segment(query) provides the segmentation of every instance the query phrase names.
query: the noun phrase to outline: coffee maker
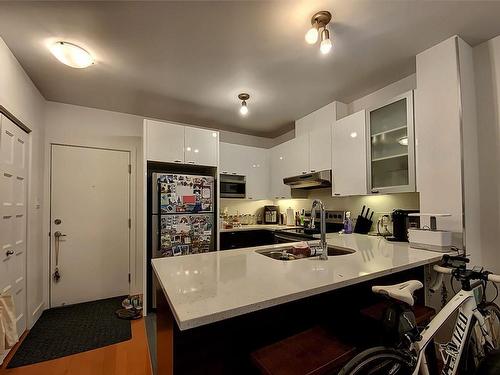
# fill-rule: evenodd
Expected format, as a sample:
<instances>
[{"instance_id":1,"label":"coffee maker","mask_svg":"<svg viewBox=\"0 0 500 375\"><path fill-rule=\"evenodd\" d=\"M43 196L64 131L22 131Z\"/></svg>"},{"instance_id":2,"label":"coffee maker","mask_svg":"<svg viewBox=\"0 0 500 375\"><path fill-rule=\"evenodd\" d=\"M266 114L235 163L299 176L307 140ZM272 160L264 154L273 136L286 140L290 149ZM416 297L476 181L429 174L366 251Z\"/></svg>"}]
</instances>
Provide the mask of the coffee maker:
<instances>
[{"instance_id":1,"label":"coffee maker","mask_svg":"<svg viewBox=\"0 0 500 375\"><path fill-rule=\"evenodd\" d=\"M420 218L417 216L408 216L408 214L413 213L419 213L419 210L414 210L394 209L391 215L393 231L393 235L385 238L389 241L408 242L408 229L413 228L419 228L420 224Z\"/></svg>"},{"instance_id":2,"label":"coffee maker","mask_svg":"<svg viewBox=\"0 0 500 375\"><path fill-rule=\"evenodd\" d=\"M278 224L279 222L279 206L264 206L264 224Z\"/></svg>"}]
</instances>

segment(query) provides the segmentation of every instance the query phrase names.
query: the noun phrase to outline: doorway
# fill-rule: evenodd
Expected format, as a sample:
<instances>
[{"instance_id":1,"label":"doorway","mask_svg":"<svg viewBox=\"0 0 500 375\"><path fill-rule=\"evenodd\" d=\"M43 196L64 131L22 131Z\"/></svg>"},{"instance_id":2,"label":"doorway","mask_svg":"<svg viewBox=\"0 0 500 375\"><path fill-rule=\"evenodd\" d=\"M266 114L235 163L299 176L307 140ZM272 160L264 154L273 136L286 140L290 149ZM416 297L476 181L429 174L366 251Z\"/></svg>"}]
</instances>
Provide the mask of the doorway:
<instances>
[{"instance_id":1,"label":"doorway","mask_svg":"<svg viewBox=\"0 0 500 375\"><path fill-rule=\"evenodd\" d=\"M50 203L50 306L54 307L124 295L128 295L130 291L131 195L131 156L129 151L53 144L51 148Z\"/></svg>"}]
</instances>

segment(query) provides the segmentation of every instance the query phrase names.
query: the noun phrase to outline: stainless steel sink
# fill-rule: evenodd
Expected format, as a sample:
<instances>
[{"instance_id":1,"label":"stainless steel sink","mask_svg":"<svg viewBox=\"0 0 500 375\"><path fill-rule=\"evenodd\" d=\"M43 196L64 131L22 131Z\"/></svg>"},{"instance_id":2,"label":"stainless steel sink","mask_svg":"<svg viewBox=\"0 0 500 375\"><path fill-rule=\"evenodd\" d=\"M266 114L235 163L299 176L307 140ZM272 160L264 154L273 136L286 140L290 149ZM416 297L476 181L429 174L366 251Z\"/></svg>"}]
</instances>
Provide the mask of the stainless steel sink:
<instances>
[{"instance_id":1,"label":"stainless steel sink","mask_svg":"<svg viewBox=\"0 0 500 375\"><path fill-rule=\"evenodd\" d=\"M293 247L286 247L282 248L269 250L257 250L256 252L260 254L268 257L274 259L287 261L292 260L303 259L307 257L296 256L287 252L291 249L292 251ZM355 251L351 249L329 245L328 248L328 256L333 256L348 255L354 253ZM317 256L312 256L311 258L317 258Z\"/></svg>"}]
</instances>

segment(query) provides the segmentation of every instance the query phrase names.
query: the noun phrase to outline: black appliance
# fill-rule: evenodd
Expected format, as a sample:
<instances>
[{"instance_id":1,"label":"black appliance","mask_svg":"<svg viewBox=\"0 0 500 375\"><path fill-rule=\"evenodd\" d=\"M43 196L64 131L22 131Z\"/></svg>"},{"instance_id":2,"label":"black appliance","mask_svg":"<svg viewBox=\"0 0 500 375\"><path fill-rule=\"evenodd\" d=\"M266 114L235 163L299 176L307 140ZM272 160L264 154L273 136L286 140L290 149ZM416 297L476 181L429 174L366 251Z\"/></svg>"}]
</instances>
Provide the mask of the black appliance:
<instances>
[{"instance_id":1,"label":"black appliance","mask_svg":"<svg viewBox=\"0 0 500 375\"><path fill-rule=\"evenodd\" d=\"M296 228L288 228L275 231L274 234L275 243L288 243L293 242L317 240L320 233L320 213L317 209L315 219L315 228L311 230L308 226L311 219L311 212L305 212L305 223L306 227ZM333 233L338 232L343 229L343 225L345 217L345 211L334 211L328 210L325 212L326 224L326 233Z\"/></svg>"},{"instance_id":2,"label":"black appliance","mask_svg":"<svg viewBox=\"0 0 500 375\"><path fill-rule=\"evenodd\" d=\"M220 177L220 197L223 198L242 198L242 199L246 198L246 177L241 175L221 174Z\"/></svg>"},{"instance_id":3,"label":"black appliance","mask_svg":"<svg viewBox=\"0 0 500 375\"><path fill-rule=\"evenodd\" d=\"M408 216L408 214L413 213L419 213L419 210L410 210L396 209L391 213L391 217L393 225L393 236L385 238L389 241L408 242L408 229L413 228L420 228L420 217L416 216Z\"/></svg>"},{"instance_id":4,"label":"black appliance","mask_svg":"<svg viewBox=\"0 0 500 375\"><path fill-rule=\"evenodd\" d=\"M264 206L264 224L279 224L279 206Z\"/></svg>"}]
</instances>

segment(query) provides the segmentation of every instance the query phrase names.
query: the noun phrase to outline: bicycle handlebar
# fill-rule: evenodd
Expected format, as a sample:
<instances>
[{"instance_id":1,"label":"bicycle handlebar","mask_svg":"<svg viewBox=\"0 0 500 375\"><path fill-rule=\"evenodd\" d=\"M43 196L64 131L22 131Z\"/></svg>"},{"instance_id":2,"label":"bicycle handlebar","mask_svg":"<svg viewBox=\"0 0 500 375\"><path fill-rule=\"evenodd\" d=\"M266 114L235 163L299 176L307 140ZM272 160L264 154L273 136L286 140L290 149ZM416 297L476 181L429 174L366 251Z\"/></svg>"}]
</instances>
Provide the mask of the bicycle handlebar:
<instances>
[{"instance_id":1,"label":"bicycle handlebar","mask_svg":"<svg viewBox=\"0 0 500 375\"><path fill-rule=\"evenodd\" d=\"M453 268L444 267L439 265L434 265L433 268L438 274L438 276L436 280L433 285L429 288L431 292L435 292L438 291L441 286L443 279L443 275L446 274L452 274L454 270ZM493 274L485 272L483 274L485 280L490 281L496 283L500 283L500 275Z\"/></svg>"}]
</instances>

